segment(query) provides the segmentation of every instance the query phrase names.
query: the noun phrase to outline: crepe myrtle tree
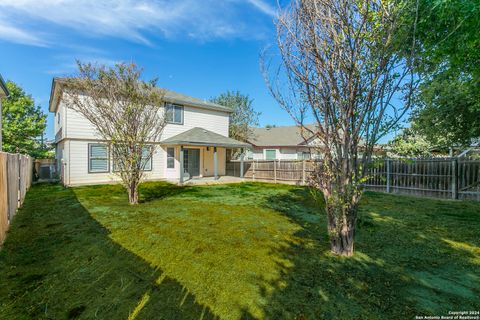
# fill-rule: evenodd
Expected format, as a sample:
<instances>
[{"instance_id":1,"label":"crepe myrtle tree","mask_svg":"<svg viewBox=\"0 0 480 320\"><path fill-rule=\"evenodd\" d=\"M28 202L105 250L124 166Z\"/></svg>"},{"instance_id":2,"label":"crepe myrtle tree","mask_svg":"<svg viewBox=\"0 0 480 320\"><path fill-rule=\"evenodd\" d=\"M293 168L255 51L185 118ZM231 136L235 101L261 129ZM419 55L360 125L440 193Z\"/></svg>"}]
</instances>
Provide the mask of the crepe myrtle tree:
<instances>
[{"instance_id":1,"label":"crepe myrtle tree","mask_svg":"<svg viewBox=\"0 0 480 320\"><path fill-rule=\"evenodd\" d=\"M67 106L80 114L93 124L100 138L108 142L113 159L114 174L118 175L127 191L130 204L138 204L139 196L138 187L145 174L145 167L155 152L156 144L159 140L166 123L163 105L164 91L156 87L156 79L148 81L141 80L142 69L133 64L120 63L110 67L77 61L79 71L78 76L66 79L66 87L65 94Z\"/></svg>"},{"instance_id":2,"label":"crepe myrtle tree","mask_svg":"<svg viewBox=\"0 0 480 320\"><path fill-rule=\"evenodd\" d=\"M354 238L358 206L362 193L362 185L368 174L367 165L370 161L375 144L392 129L402 123L405 115L412 103L411 96L417 82L413 72L415 43L414 36L410 50L398 53L395 35L399 29L409 28L415 34L415 25L403 26L402 14L408 7L403 1L388 0L295 0L279 14L276 23L278 51L267 50L262 54L261 67L269 89L281 107L290 114L305 136L313 136L318 146L316 151L323 155L323 161L319 162L310 179L311 186L322 193L325 201L331 250L336 255L352 256L354 252Z\"/></svg>"}]
</instances>

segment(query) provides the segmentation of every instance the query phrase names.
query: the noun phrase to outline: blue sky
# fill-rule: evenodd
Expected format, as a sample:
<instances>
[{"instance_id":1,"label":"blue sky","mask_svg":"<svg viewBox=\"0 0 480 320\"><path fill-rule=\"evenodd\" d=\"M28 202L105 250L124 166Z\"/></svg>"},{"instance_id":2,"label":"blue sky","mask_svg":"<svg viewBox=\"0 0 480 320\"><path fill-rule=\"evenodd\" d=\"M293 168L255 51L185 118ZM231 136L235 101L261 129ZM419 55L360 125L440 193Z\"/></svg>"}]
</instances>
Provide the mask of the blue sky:
<instances>
[{"instance_id":1,"label":"blue sky","mask_svg":"<svg viewBox=\"0 0 480 320\"><path fill-rule=\"evenodd\" d=\"M108 64L123 61L133 61L144 68L146 78L158 77L160 86L206 100L227 90L238 90L254 98L254 108L261 112L260 125L273 124L282 125L293 124L290 118L276 103L270 95L259 70L259 54L263 48L274 43L274 19L276 11L276 0L161 0L151 1L117 0L98 1L92 0L1 0L0 5L0 72L4 78L15 81L34 97L35 101L47 112L51 81L54 76L66 76L75 74L75 59ZM50 113L48 120L47 137L53 138L53 118Z\"/></svg>"}]
</instances>

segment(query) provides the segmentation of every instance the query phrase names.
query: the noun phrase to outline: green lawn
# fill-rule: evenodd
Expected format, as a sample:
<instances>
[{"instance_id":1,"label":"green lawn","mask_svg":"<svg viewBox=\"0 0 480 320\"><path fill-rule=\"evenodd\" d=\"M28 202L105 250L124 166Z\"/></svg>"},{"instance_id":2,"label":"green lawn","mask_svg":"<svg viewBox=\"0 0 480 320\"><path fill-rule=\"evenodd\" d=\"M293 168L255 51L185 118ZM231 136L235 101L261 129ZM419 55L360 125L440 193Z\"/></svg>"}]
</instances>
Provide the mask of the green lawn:
<instances>
[{"instance_id":1,"label":"green lawn","mask_svg":"<svg viewBox=\"0 0 480 320\"><path fill-rule=\"evenodd\" d=\"M57 185L36 185L29 191L24 206L16 216L0 255L0 319L237 319L243 318L278 319L413 319L415 315L440 315L452 310L480 310L480 203L440 201L373 193L367 193L362 200L355 257L341 258L330 255L324 216L307 189L293 186L253 183L208 186L180 187L158 182L142 185L142 203L134 207L128 205L126 196L120 186L99 186L65 189Z\"/></svg>"}]
</instances>

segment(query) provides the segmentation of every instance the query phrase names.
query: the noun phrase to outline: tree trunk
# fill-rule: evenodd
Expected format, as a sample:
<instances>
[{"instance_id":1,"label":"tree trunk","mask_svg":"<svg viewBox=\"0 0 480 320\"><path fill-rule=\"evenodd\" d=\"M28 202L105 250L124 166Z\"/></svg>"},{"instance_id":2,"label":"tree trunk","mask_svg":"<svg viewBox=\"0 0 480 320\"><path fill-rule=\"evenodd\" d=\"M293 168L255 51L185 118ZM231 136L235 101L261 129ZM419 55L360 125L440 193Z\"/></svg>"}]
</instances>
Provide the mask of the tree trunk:
<instances>
[{"instance_id":1,"label":"tree trunk","mask_svg":"<svg viewBox=\"0 0 480 320\"><path fill-rule=\"evenodd\" d=\"M347 257L353 256L354 250L354 234L355 226L349 227L344 225L338 234L332 235L330 236L331 248L332 253L342 256L349 256Z\"/></svg>"},{"instance_id":2,"label":"tree trunk","mask_svg":"<svg viewBox=\"0 0 480 320\"><path fill-rule=\"evenodd\" d=\"M354 240L357 208L355 204L348 206L337 203L333 204L331 203L326 206L328 221L328 229L332 253L342 256L353 256L354 250Z\"/></svg>"},{"instance_id":3,"label":"tree trunk","mask_svg":"<svg viewBox=\"0 0 480 320\"><path fill-rule=\"evenodd\" d=\"M128 189L129 204L134 205L138 204L138 200L139 196L138 191L138 184L135 183L131 183Z\"/></svg>"}]
</instances>

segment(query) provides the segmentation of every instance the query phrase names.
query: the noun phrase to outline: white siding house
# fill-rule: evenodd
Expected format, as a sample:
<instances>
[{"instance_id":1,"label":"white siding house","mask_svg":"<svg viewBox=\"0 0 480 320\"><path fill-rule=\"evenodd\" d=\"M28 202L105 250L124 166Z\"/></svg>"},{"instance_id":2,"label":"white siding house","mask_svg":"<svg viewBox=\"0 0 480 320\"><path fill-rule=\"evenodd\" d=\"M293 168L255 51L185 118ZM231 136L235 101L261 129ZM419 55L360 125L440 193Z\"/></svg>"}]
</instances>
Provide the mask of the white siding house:
<instances>
[{"instance_id":1,"label":"white siding house","mask_svg":"<svg viewBox=\"0 0 480 320\"><path fill-rule=\"evenodd\" d=\"M316 154L313 147L316 145L313 139L311 139L309 133L296 126L282 126L280 127L258 128L254 128L251 137L247 140L252 146L252 148L246 152L247 159L256 160L301 160L315 158L320 158L321 154Z\"/></svg>"},{"instance_id":2,"label":"white siding house","mask_svg":"<svg viewBox=\"0 0 480 320\"><path fill-rule=\"evenodd\" d=\"M174 118L165 126L160 140L152 144L155 149L153 156L146 168L146 180L157 180L164 179L177 182L196 177L220 176L225 175L226 159L226 148L249 147L247 144L228 138L229 117L231 112L228 108L166 90L164 107L168 106L174 109ZM56 159L61 179L64 184L69 186L118 182L119 178L113 171L113 162L110 155L109 142L101 139L93 125L84 117L68 107L63 96L64 90L68 90L65 86L65 80L61 78L53 79L49 110L55 114L55 127Z\"/></svg>"}]
</instances>

